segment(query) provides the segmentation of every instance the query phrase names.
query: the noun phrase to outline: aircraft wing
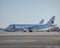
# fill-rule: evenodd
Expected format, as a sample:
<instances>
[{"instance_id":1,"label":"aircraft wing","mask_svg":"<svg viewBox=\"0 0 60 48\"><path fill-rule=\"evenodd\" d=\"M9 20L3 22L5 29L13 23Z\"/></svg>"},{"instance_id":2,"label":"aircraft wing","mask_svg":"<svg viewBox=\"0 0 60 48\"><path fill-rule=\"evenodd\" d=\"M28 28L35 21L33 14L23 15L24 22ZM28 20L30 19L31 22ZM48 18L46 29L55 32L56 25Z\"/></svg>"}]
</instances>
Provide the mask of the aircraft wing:
<instances>
[{"instance_id":1,"label":"aircraft wing","mask_svg":"<svg viewBox=\"0 0 60 48\"><path fill-rule=\"evenodd\" d=\"M36 26L25 27L28 29L38 28L40 25L34 25ZM57 24L52 24L47 26L53 27L57 26L55 25ZM43 25L40 26L43 27Z\"/></svg>"},{"instance_id":2,"label":"aircraft wing","mask_svg":"<svg viewBox=\"0 0 60 48\"><path fill-rule=\"evenodd\" d=\"M39 25L35 25L35 26L26 27L27 29L31 29L39 27Z\"/></svg>"}]
</instances>

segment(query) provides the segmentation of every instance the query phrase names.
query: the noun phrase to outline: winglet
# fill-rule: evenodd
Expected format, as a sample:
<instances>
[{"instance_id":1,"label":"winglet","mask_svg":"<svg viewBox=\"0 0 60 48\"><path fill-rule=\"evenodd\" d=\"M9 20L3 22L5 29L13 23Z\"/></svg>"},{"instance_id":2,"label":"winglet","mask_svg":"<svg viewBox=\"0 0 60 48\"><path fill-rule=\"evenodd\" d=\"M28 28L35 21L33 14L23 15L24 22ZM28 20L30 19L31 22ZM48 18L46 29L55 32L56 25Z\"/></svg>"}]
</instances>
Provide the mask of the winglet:
<instances>
[{"instance_id":1,"label":"winglet","mask_svg":"<svg viewBox=\"0 0 60 48\"><path fill-rule=\"evenodd\" d=\"M39 24L43 24L44 20L45 19L42 19Z\"/></svg>"}]
</instances>

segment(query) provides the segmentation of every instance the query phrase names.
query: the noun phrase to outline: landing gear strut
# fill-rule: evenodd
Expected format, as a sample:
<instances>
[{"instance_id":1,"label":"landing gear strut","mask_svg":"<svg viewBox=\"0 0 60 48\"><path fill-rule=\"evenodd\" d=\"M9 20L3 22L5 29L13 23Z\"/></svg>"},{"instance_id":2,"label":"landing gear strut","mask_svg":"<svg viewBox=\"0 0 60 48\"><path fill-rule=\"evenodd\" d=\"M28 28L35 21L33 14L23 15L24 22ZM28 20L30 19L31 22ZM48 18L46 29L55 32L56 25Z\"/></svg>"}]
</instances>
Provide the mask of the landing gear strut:
<instances>
[{"instance_id":1,"label":"landing gear strut","mask_svg":"<svg viewBox=\"0 0 60 48\"><path fill-rule=\"evenodd\" d=\"M29 28L29 32L33 32L31 28Z\"/></svg>"}]
</instances>

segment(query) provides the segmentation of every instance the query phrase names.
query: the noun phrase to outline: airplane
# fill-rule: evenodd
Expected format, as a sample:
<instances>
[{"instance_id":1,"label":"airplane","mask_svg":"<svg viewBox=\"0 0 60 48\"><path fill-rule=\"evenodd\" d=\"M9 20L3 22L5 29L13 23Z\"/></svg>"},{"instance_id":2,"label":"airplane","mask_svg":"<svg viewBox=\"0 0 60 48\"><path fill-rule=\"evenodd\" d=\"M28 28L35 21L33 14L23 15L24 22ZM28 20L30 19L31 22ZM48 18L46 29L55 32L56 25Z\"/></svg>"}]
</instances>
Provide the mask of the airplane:
<instances>
[{"instance_id":1,"label":"airplane","mask_svg":"<svg viewBox=\"0 0 60 48\"><path fill-rule=\"evenodd\" d=\"M10 28L10 24L6 29L2 29L5 31L12 32L12 29L14 28ZM44 20L43 18L39 23L39 24L43 24ZM16 31L20 29L20 30L24 30L21 28L17 28L15 29Z\"/></svg>"},{"instance_id":2,"label":"airplane","mask_svg":"<svg viewBox=\"0 0 60 48\"><path fill-rule=\"evenodd\" d=\"M33 32L33 29L36 28L42 29L52 27L57 26L54 24L55 16L51 16L53 17L47 22L49 23L43 24L38 23L40 24L12 24L8 26L5 30L6 31L14 32L19 30L23 30L25 32L30 31L28 32ZM43 22L42 21L42 23L43 23Z\"/></svg>"}]
</instances>

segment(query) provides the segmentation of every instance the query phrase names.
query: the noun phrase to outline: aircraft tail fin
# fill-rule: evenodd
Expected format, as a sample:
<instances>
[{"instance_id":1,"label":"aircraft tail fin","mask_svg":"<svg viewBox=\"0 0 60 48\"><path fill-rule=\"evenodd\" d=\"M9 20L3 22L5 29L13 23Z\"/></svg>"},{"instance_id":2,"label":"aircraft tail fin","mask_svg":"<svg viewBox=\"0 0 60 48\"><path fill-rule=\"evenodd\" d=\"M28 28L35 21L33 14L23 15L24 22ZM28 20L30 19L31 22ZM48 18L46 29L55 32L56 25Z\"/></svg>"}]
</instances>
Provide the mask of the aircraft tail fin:
<instances>
[{"instance_id":1,"label":"aircraft tail fin","mask_svg":"<svg viewBox=\"0 0 60 48\"><path fill-rule=\"evenodd\" d=\"M49 24L54 24L55 18L55 16L51 16L53 17L48 21L47 25L48 24L51 25Z\"/></svg>"},{"instance_id":2,"label":"aircraft tail fin","mask_svg":"<svg viewBox=\"0 0 60 48\"><path fill-rule=\"evenodd\" d=\"M42 19L39 24L43 24L44 20L45 19Z\"/></svg>"}]
</instances>

